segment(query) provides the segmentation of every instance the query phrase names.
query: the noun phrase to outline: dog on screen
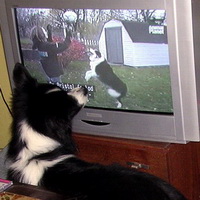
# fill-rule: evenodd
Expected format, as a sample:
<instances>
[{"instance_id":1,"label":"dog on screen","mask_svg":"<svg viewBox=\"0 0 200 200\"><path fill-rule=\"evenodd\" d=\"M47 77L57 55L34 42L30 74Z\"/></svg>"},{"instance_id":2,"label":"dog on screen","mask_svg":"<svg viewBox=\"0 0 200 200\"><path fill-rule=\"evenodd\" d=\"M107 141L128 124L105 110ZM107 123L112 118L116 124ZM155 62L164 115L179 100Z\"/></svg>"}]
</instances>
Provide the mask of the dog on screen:
<instances>
[{"instance_id":1,"label":"dog on screen","mask_svg":"<svg viewBox=\"0 0 200 200\"><path fill-rule=\"evenodd\" d=\"M126 96L127 91L127 87L125 83L113 72L113 70L106 60L99 51L92 49L89 50L90 70L86 72L85 76L85 80L88 81L93 77L95 77L99 79L102 83L108 87L107 91L109 95L116 99L117 107L117 108L121 108L122 107L122 103L121 99L125 96Z\"/></svg>"}]
</instances>

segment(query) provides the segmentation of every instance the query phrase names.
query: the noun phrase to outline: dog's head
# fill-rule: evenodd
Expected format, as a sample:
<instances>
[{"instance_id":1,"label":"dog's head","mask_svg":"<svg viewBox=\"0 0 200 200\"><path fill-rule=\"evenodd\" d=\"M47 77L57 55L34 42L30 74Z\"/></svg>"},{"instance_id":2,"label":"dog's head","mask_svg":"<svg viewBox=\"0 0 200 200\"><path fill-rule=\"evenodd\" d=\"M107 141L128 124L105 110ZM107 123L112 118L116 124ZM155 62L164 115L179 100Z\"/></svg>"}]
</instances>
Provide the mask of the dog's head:
<instances>
[{"instance_id":1,"label":"dog's head","mask_svg":"<svg viewBox=\"0 0 200 200\"><path fill-rule=\"evenodd\" d=\"M55 85L38 83L36 79L32 78L26 69L22 64L16 64L13 73L13 79L15 84L15 88L13 96L13 115L15 123L19 123L25 120L32 127L39 132L47 132L47 129L56 129L62 126L69 126L72 119L86 103L88 99L87 89L83 87L73 89L69 91L65 91Z\"/></svg>"},{"instance_id":2,"label":"dog's head","mask_svg":"<svg viewBox=\"0 0 200 200\"><path fill-rule=\"evenodd\" d=\"M89 58L90 61L94 61L99 59L103 57L102 56L100 52L100 51L92 49L93 48L90 48L88 53L89 57Z\"/></svg>"}]
</instances>

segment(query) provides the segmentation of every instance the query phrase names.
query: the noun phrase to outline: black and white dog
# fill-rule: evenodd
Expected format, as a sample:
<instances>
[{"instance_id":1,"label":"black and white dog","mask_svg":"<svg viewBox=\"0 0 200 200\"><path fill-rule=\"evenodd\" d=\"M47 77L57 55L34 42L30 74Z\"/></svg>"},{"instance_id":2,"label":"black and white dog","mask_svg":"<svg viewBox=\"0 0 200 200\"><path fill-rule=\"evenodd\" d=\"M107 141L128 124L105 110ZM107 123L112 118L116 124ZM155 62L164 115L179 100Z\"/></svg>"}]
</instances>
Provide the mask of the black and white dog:
<instances>
[{"instance_id":1,"label":"black and white dog","mask_svg":"<svg viewBox=\"0 0 200 200\"><path fill-rule=\"evenodd\" d=\"M86 81L93 77L97 77L100 81L108 87L108 89L107 91L109 95L117 99L117 108L121 108L122 106L121 98L125 96L127 92L127 87L125 83L114 73L111 67L106 60L101 54L99 51L92 49L89 50L90 56L89 55L90 65L90 70L86 72L85 77Z\"/></svg>"},{"instance_id":2,"label":"black and white dog","mask_svg":"<svg viewBox=\"0 0 200 200\"><path fill-rule=\"evenodd\" d=\"M87 102L87 90L83 87L73 89L67 92L54 85L46 84L39 84L35 79L31 77L27 70L20 64L16 64L14 71L14 81L16 86L13 96L13 113L12 138L9 145L8 156L12 162L9 168L8 177L13 181L42 186L49 190L65 195L79 193L84 194L86 199L91 200L182 200L186 200L183 196L171 186L165 182L151 175L133 170L114 165L110 166L105 166L98 164L89 163L82 160L75 156L76 148L71 136L71 120Z\"/></svg>"}]
</instances>

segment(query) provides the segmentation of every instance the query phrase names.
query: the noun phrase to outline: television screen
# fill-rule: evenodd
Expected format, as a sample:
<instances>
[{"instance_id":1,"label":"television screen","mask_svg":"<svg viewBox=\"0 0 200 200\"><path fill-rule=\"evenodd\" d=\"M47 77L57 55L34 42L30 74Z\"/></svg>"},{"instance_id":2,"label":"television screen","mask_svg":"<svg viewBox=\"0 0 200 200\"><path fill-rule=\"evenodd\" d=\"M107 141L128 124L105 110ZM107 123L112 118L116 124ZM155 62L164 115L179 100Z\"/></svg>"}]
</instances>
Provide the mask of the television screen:
<instances>
[{"instance_id":1,"label":"television screen","mask_svg":"<svg viewBox=\"0 0 200 200\"><path fill-rule=\"evenodd\" d=\"M20 47L23 62L27 67L32 75L37 78L40 82L49 82L57 85L67 90L78 86L83 85L89 90L89 101L87 106L90 107L109 109L117 109L129 111L155 112L158 113L173 113L172 98L170 78L170 69L167 34L167 16L165 10L149 10L107 9L57 9L35 8L16 8L15 10ZM71 43L67 46L56 52L57 60L52 55L56 44L62 44L67 36L67 33L71 38ZM41 49L34 40L34 37L42 37L40 31L43 31L46 35L45 41L40 41L40 43L51 43L53 46ZM92 53L93 49L101 54L101 59ZM104 69L97 74L100 67ZM106 59L106 63L102 64Z\"/></svg>"}]
</instances>

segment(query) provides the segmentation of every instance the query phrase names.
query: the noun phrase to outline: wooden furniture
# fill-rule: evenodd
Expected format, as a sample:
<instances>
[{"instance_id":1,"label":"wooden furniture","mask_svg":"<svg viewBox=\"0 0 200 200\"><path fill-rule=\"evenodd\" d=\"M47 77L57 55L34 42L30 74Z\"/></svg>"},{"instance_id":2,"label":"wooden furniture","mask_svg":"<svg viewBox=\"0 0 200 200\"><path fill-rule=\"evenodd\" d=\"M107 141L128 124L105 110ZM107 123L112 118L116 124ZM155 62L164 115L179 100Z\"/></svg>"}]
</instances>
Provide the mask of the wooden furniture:
<instances>
[{"instance_id":1,"label":"wooden furniture","mask_svg":"<svg viewBox=\"0 0 200 200\"><path fill-rule=\"evenodd\" d=\"M23 184L19 183L15 183L15 184L8 188L5 192L8 192L16 194L23 195L30 197L36 198L42 200L81 200L85 199L84 196L78 195L79 194L75 195L63 196L53 192L43 189L43 188L31 185Z\"/></svg>"},{"instance_id":2,"label":"wooden furniture","mask_svg":"<svg viewBox=\"0 0 200 200\"><path fill-rule=\"evenodd\" d=\"M167 181L174 186L184 194L188 200L200 200L200 143L176 144L169 143L151 142L139 141L133 140L102 137L86 135L74 133L74 138L77 144L79 151L78 156L83 159L90 162L97 162L102 164L106 164L118 163L127 167L137 168L139 170L147 172L155 175Z\"/></svg>"},{"instance_id":3,"label":"wooden furniture","mask_svg":"<svg viewBox=\"0 0 200 200\"><path fill-rule=\"evenodd\" d=\"M43 200L62 200L66 199L64 197L60 195L43 189L35 186L23 184L14 184L9 188L5 191L8 192L23 195L30 197L37 198Z\"/></svg>"}]
</instances>

